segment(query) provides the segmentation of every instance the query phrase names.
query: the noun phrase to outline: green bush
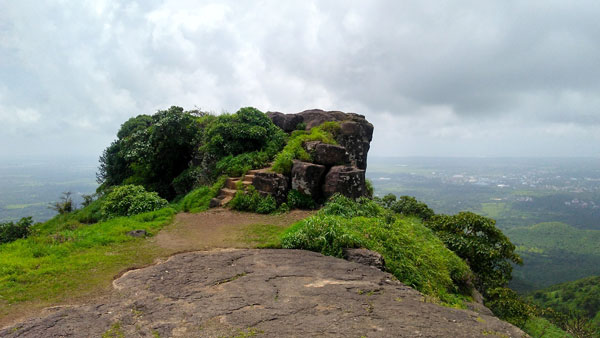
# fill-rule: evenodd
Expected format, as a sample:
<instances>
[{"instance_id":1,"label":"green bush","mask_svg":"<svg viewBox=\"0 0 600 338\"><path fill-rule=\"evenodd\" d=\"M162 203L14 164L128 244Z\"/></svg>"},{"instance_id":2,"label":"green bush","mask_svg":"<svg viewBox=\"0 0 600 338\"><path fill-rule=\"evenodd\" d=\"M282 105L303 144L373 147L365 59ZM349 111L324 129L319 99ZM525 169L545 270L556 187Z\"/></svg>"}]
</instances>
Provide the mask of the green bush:
<instances>
[{"instance_id":1,"label":"green bush","mask_svg":"<svg viewBox=\"0 0 600 338\"><path fill-rule=\"evenodd\" d=\"M185 170L174 179L173 180L172 185L174 190L177 195L184 195L188 193L192 190L197 187L202 177L206 175L201 168L197 166L189 168Z\"/></svg>"},{"instance_id":2,"label":"green bush","mask_svg":"<svg viewBox=\"0 0 600 338\"><path fill-rule=\"evenodd\" d=\"M239 189L233 199L229 203L230 207L235 210L253 212L265 214L274 213L277 209L277 204L275 200L271 195L263 197L257 192L253 186L249 186L245 191Z\"/></svg>"},{"instance_id":3,"label":"green bush","mask_svg":"<svg viewBox=\"0 0 600 338\"><path fill-rule=\"evenodd\" d=\"M373 200L363 197L353 200L340 194L335 193L328 201L320 211L320 213L327 215L341 216L346 218L359 217L377 217L383 214L384 210L373 201Z\"/></svg>"},{"instance_id":4,"label":"green bush","mask_svg":"<svg viewBox=\"0 0 600 338\"><path fill-rule=\"evenodd\" d=\"M273 169L275 172L289 174L291 170L294 159L305 161L312 161L310 156L303 147L303 143L310 141L319 141L330 144L337 144L335 137L340 128L338 122L326 122L321 125L312 129L308 132L303 130L297 130L292 133L287 143L281 152L276 155L273 164Z\"/></svg>"},{"instance_id":5,"label":"green bush","mask_svg":"<svg viewBox=\"0 0 600 338\"><path fill-rule=\"evenodd\" d=\"M262 168L268 166L271 157L264 151L255 151L241 154L235 156L231 155L224 157L217 162L216 167L216 172L232 177L238 177L244 175L248 170Z\"/></svg>"},{"instance_id":6,"label":"green bush","mask_svg":"<svg viewBox=\"0 0 600 338\"><path fill-rule=\"evenodd\" d=\"M527 320L535 314L535 309L530 305L524 302L515 291L505 287L499 287L488 290L485 305L491 309L496 316L519 327L524 327Z\"/></svg>"},{"instance_id":7,"label":"green bush","mask_svg":"<svg viewBox=\"0 0 600 338\"><path fill-rule=\"evenodd\" d=\"M29 236L30 232L30 228L33 224L32 217L24 217L15 223L13 222L8 222L0 223L0 244L12 242L18 239L25 238Z\"/></svg>"},{"instance_id":8,"label":"green bush","mask_svg":"<svg viewBox=\"0 0 600 338\"><path fill-rule=\"evenodd\" d=\"M381 199L377 199L378 203L386 208L391 210L396 213L408 216L415 216L420 218L423 220L429 220L435 214L433 210L429 208L426 204L417 200L413 197L409 196L400 196L397 200L395 195L391 194L388 194Z\"/></svg>"},{"instance_id":9,"label":"green bush","mask_svg":"<svg viewBox=\"0 0 600 338\"><path fill-rule=\"evenodd\" d=\"M209 204L211 199L216 197L219 191L224 185L227 178L225 176L221 176L211 187L205 186L199 187L195 189L186 195L179 203L179 210L186 212L199 212L209 209Z\"/></svg>"},{"instance_id":10,"label":"green bush","mask_svg":"<svg viewBox=\"0 0 600 338\"><path fill-rule=\"evenodd\" d=\"M105 197L104 202L101 207L103 218L107 219L119 216L129 216L146 212L157 210L167 206L168 202L164 199L160 198L156 192L147 192L142 186L130 185L125 185L123 186L118 186Z\"/></svg>"},{"instance_id":11,"label":"green bush","mask_svg":"<svg viewBox=\"0 0 600 338\"><path fill-rule=\"evenodd\" d=\"M74 213L74 218L79 222L87 224L92 224L100 221L103 217L102 212L102 205L104 200L101 198L91 202L83 208L78 210Z\"/></svg>"},{"instance_id":12,"label":"green bush","mask_svg":"<svg viewBox=\"0 0 600 338\"><path fill-rule=\"evenodd\" d=\"M316 208L316 204L312 197L297 190L293 189L288 192L287 200L287 204L286 206L290 209L311 209L311 210Z\"/></svg>"},{"instance_id":13,"label":"green bush","mask_svg":"<svg viewBox=\"0 0 600 338\"><path fill-rule=\"evenodd\" d=\"M310 250L342 258L344 248L362 247L379 252L385 259L386 269L396 276L399 280L443 301L452 304L460 304L460 299L470 292L468 281L470 277L470 271L466 263L445 247L443 243L435 236L431 230L425 227L415 218L406 218L398 219L389 224L381 216L382 208L364 198L356 202L339 195L325 205L318 214L301 221L286 230L281 239L283 248L293 248Z\"/></svg>"},{"instance_id":14,"label":"green bush","mask_svg":"<svg viewBox=\"0 0 600 338\"><path fill-rule=\"evenodd\" d=\"M205 133L203 149L219 158L257 151L265 151L269 157L275 155L283 146L285 142L285 134L281 129L274 125L270 119L263 113L256 109L251 107L246 107L239 110L234 114L225 114L218 116L216 120L209 125Z\"/></svg>"},{"instance_id":15,"label":"green bush","mask_svg":"<svg viewBox=\"0 0 600 338\"><path fill-rule=\"evenodd\" d=\"M475 285L485 296L488 289L505 287L512 278L512 264L522 264L522 260L515 252L515 247L499 228L495 228L495 220L469 212L461 212L454 216L443 215L435 215L426 223L446 245L450 249L467 262L476 276Z\"/></svg>"}]
</instances>

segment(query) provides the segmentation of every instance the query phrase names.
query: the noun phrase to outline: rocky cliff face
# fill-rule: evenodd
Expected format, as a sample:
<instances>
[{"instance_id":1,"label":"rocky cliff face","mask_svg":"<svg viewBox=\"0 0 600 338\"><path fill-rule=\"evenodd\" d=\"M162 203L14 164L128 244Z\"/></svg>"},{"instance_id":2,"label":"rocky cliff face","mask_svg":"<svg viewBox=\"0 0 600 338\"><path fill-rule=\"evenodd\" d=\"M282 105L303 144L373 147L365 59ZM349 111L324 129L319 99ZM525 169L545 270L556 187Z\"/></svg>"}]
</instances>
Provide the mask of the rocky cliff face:
<instances>
[{"instance_id":1,"label":"rocky cliff face","mask_svg":"<svg viewBox=\"0 0 600 338\"><path fill-rule=\"evenodd\" d=\"M274 124L289 133L297 129L299 125L304 124L307 131L325 122L334 121L340 123L340 131L336 137L337 145L326 144L318 141L308 142L303 145L312 158L312 162L295 161L293 165L290 179L291 187L316 199L326 198L335 193L340 193L346 196L354 198L366 195L365 172L367 165L367 157L373 133L373 125L367 121L363 115L338 111L326 111L315 109L293 114L285 114L278 112L268 112L267 114ZM257 187L259 191L267 192Z\"/></svg>"}]
</instances>

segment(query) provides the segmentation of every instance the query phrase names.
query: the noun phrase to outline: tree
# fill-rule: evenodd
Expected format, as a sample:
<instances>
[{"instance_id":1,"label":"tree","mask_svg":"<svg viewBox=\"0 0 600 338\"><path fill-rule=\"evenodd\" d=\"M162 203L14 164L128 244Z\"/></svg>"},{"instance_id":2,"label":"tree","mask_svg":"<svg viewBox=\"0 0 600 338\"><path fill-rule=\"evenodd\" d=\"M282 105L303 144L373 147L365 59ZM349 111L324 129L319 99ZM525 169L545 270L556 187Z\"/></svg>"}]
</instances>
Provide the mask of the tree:
<instances>
[{"instance_id":1,"label":"tree","mask_svg":"<svg viewBox=\"0 0 600 338\"><path fill-rule=\"evenodd\" d=\"M515 252L515 247L510 241L495 225L495 220L478 215L471 212L461 212L456 215L435 215L426 223L446 245L450 249L467 262L476 276L475 286L485 295L487 290L499 287L505 287L512 277L512 263L522 264L522 260Z\"/></svg>"},{"instance_id":2,"label":"tree","mask_svg":"<svg viewBox=\"0 0 600 338\"><path fill-rule=\"evenodd\" d=\"M415 198L410 196L400 196L398 200L395 195L391 194L386 194L383 198L378 200L378 203L384 207L389 209L396 213L401 214L408 216L416 216L424 220L428 220L436 213L424 203L419 201Z\"/></svg>"},{"instance_id":3,"label":"tree","mask_svg":"<svg viewBox=\"0 0 600 338\"><path fill-rule=\"evenodd\" d=\"M30 234L30 228L33 223L32 217L23 217L16 223L12 222L8 222L0 223L0 244L7 243L14 241L18 239L25 238Z\"/></svg>"},{"instance_id":4,"label":"tree","mask_svg":"<svg viewBox=\"0 0 600 338\"><path fill-rule=\"evenodd\" d=\"M69 192L63 192L62 197L61 195L60 201L56 202L50 204L49 208L56 211L60 214L64 214L69 213L76 209L71 197L72 193L73 192L67 191Z\"/></svg>"}]
</instances>

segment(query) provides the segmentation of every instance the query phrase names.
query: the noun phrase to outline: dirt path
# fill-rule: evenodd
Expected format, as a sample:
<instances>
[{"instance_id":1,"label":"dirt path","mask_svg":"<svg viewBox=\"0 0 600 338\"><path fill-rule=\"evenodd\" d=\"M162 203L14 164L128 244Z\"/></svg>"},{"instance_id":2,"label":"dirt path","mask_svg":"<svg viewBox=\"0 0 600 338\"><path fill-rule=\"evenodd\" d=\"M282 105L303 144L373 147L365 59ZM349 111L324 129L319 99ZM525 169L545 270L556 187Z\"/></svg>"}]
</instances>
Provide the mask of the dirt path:
<instances>
[{"instance_id":1,"label":"dirt path","mask_svg":"<svg viewBox=\"0 0 600 338\"><path fill-rule=\"evenodd\" d=\"M215 208L202 213L195 214L183 213L176 215L173 224L165 228L156 236L151 241L160 247L172 252L181 252L199 250L208 250L220 248L249 248L254 247L245 237L245 230L248 226L260 224L265 225L272 225L280 227L286 227L313 214L315 211L307 211L295 210L285 214L277 215L264 215L239 212L221 208Z\"/></svg>"}]
</instances>

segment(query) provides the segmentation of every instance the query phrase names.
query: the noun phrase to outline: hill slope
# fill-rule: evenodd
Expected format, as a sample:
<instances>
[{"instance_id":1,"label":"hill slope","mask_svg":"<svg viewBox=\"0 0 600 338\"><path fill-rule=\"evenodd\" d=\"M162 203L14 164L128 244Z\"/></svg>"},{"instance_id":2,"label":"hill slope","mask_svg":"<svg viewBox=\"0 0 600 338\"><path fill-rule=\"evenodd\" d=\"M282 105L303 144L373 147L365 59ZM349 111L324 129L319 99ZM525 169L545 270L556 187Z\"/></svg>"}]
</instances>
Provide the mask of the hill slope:
<instances>
[{"instance_id":1,"label":"hill slope","mask_svg":"<svg viewBox=\"0 0 600 338\"><path fill-rule=\"evenodd\" d=\"M513 274L515 281L510 286L520 291L530 291L552 285L593 275L600 275L600 230L581 230L563 223L556 222L538 223L529 227L514 228L506 230L506 234L517 247L517 251L524 261L524 267L516 267ZM524 280L529 281L536 281L535 285L517 283Z\"/></svg>"},{"instance_id":2,"label":"hill slope","mask_svg":"<svg viewBox=\"0 0 600 338\"><path fill-rule=\"evenodd\" d=\"M7 337L69 336L84 332L89 336L117 337L122 336L145 336L166 337L208 336L243 337L258 335L268 337L296 336L413 337L418 336L453 337L471 337L492 335L521 337L525 335L521 330L494 317L478 314L474 312L443 307L427 302L420 293L394 280L391 275L369 267L307 251L287 250L226 250L179 254L160 264L127 273L113 282L115 289L109 297L95 304L53 309L44 316L0 331L0 336Z\"/></svg>"}]
</instances>

